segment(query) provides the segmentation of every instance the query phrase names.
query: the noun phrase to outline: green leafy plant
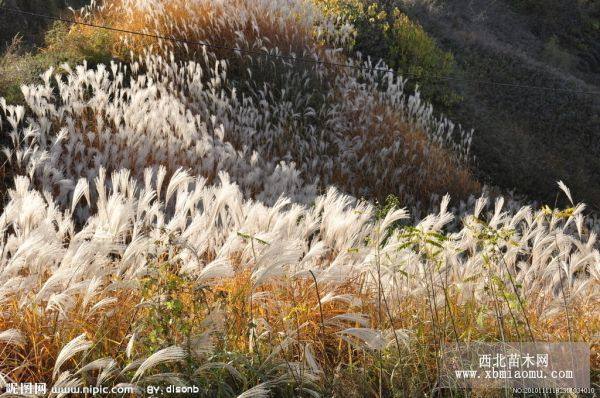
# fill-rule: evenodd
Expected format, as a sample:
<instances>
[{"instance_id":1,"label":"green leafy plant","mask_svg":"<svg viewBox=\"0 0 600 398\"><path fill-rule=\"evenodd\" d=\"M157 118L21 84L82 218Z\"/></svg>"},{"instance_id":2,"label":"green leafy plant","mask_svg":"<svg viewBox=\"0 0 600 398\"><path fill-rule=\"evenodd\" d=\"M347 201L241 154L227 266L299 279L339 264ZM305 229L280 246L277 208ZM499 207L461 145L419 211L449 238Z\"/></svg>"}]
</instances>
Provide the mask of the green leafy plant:
<instances>
[{"instance_id":1,"label":"green leafy plant","mask_svg":"<svg viewBox=\"0 0 600 398\"><path fill-rule=\"evenodd\" d=\"M93 34L85 37L75 33L70 35L70 29L68 25L60 21L51 26L45 35L45 46L39 50L35 51L28 50L23 43L22 36L18 35L13 39L11 44L0 58L0 97L4 97L8 102L22 104L24 100L21 91L21 86L41 82L40 75L51 67L58 69L62 63L67 63L73 65L85 61L92 66L102 63L108 63L112 57L110 49L111 36L101 30L94 30Z\"/></svg>"},{"instance_id":2,"label":"green leafy plant","mask_svg":"<svg viewBox=\"0 0 600 398\"><path fill-rule=\"evenodd\" d=\"M364 2L357 0L329 0L320 3L328 13L342 17L354 25L356 32L354 43L354 49L375 60L382 59L400 74L409 79L409 83L414 88L418 85L421 92L432 102L443 109L450 107L460 100L459 96L451 90L443 80L453 72L454 64L454 57L450 52L442 50L435 41L423 28L419 23L411 19L397 6L380 0Z\"/></svg>"}]
</instances>

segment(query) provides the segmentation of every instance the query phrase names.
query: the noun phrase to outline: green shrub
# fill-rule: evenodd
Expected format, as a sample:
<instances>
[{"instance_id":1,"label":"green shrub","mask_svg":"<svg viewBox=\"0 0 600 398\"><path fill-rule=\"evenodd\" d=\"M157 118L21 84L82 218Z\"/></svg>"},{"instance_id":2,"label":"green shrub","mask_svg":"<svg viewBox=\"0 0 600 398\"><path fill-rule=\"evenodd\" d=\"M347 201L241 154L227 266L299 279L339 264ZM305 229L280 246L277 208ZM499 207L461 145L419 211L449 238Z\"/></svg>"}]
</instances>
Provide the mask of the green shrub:
<instances>
[{"instance_id":1,"label":"green shrub","mask_svg":"<svg viewBox=\"0 0 600 398\"><path fill-rule=\"evenodd\" d=\"M441 49L432 37L428 35L421 25L411 19L397 7L379 0L374 1L350 0L327 0L319 2L327 12L341 17L354 25L356 30L354 49L370 57L375 61L379 59L385 60L388 65L409 79L409 83L414 87L418 84L425 97L436 105L446 108L451 106L457 102L459 98L443 80L451 74L454 68L454 59L452 54Z\"/></svg>"},{"instance_id":2,"label":"green shrub","mask_svg":"<svg viewBox=\"0 0 600 398\"><path fill-rule=\"evenodd\" d=\"M46 34L45 39L45 49L41 52L54 54L54 59L61 62L76 63L86 60L90 64L95 65L101 63L107 63L112 57L111 53L113 36L108 31L100 29L94 29L91 34L82 35L79 30L72 30L66 23L58 22L51 27Z\"/></svg>"},{"instance_id":3,"label":"green shrub","mask_svg":"<svg viewBox=\"0 0 600 398\"><path fill-rule=\"evenodd\" d=\"M10 45L13 38L18 35L23 38L23 43L29 47L40 45L44 39L44 33L50 24L49 20L30 16L23 14L12 13L4 11L0 11L0 52L5 50ZM0 6L31 12L54 16L64 14L70 16L66 7L79 8L88 3L90 0L0 0Z\"/></svg>"},{"instance_id":4,"label":"green shrub","mask_svg":"<svg viewBox=\"0 0 600 398\"><path fill-rule=\"evenodd\" d=\"M111 37L106 31L95 30L93 35L84 37L75 33L71 33L68 25L59 21L51 26L45 36L45 47L35 52L25 50L20 35L16 37L0 59L0 97L6 98L7 102L15 104L23 102L20 86L39 81L39 76L49 68L53 66L58 67L63 63L75 64L87 60L88 64L94 65L100 63L106 63L112 57L109 51Z\"/></svg>"},{"instance_id":5,"label":"green shrub","mask_svg":"<svg viewBox=\"0 0 600 398\"><path fill-rule=\"evenodd\" d=\"M446 105L451 105L457 98L455 94L451 93L447 86L438 87L439 79L447 77L452 71L454 64L454 59L451 53L441 50L434 41L423 29L419 24L412 21L398 9L394 9L392 22L387 31L390 44L390 51L388 57L391 66L413 78L420 84L425 95L430 95L434 101Z\"/></svg>"},{"instance_id":6,"label":"green shrub","mask_svg":"<svg viewBox=\"0 0 600 398\"><path fill-rule=\"evenodd\" d=\"M31 54L22 50L20 37L17 36L5 53L0 59L0 97L4 97L8 103L22 103L23 101L20 87L24 84L31 83L37 80L40 74L50 66L51 62L47 57L42 54Z\"/></svg>"}]
</instances>

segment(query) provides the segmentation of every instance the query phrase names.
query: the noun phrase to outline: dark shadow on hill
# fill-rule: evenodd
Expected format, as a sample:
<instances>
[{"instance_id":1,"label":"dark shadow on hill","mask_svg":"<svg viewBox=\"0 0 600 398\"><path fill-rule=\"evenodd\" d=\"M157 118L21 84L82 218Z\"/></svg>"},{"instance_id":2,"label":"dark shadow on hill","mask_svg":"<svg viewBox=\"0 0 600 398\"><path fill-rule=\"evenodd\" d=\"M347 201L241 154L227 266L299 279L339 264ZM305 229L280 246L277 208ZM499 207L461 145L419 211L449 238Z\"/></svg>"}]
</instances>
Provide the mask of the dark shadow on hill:
<instances>
[{"instance_id":1,"label":"dark shadow on hill","mask_svg":"<svg viewBox=\"0 0 600 398\"><path fill-rule=\"evenodd\" d=\"M403 9L437 39L441 46L453 52L458 66L452 86L462 97L462 102L450 112L452 119L476 129L473 150L478 159L478 170L482 179L507 188L514 187L536 199L554 201L554 181L563 179L577 196L596 209L600 208L600 95L571 93L562 90L600 92L600 27L597 17L600 7L591 3L586 10L574 0L541 2L536 0L457 0L449 1L401 0ZM509 82L517 85L551 87L554 91L479 83L480 81Z\"/></svg>"}]
</instances>

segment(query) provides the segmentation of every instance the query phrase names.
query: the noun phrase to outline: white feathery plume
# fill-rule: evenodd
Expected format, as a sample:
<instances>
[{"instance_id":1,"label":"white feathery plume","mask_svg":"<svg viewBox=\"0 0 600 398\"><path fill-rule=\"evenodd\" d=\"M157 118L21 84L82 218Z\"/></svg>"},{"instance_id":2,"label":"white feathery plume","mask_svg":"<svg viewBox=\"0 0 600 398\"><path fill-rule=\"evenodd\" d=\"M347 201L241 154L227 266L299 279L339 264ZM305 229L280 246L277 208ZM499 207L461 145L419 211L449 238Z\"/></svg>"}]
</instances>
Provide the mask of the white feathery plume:
<instances>
[{"instance_id":1,"label":"white feathery plume","mask_svg":"<svg viewBox=\"0 0 600 398\"><path fill-rule=\"evenodd\" d=\"M86 339L85 334L81 334L72 340L64 346L58 355L56 359L52 376L54 380L55 379L62 365L78 353L85 351L92 347L92 343Z\"/></svg>"},{"instance_id":2,"label":"white feathery plume","mask_svg":"<svg viewBox=\"0 0 600 398\"><path fill-rule=\"evenodd\" d=\"M12 382L6 375L1 372L0 373L0 388L4 388L8 385L9 381ZM1 97L0 100L2 99Z\"/></svg>"},{"instance_id":3,"label":"white feathery plume","mask_svg":"<svg viewBox=\"0 0 600 398\"><path fill-rule=\"evenodd\" d=\"M73 197L71 207L71 212L73 212L77 204L83 195L84 195L89 206L91 204L89 188L89 184L87 179L81 178L77 183L73 192Z\"/></svg>"},{"instance_id":4,"label":"white feathery plume","mask_svg":"<svg viewBox=\"0 0 600 398\"><path fill-rule=\"evenodd\" d=\"M268 245L258 257L252 276L252 280L255 286L259 285L269 278L283 275L286 271L286 266L293 264L297 264L302 255L302 245L297 241L292 241L280 240Z\"/></svg>"},{"instance_id":5,"label":"white feathery plume","mask_svg":"<svg viewBox=\"0 0 600 398\"><path fill-rule=\"evenodd\" d=\"M117 302L118 302L118 299L114 297L107 297L99 301L91 307L87 314L88 317L92 315L101 309Z\"/></svg>"},{"instance_id":6,"label":"white feathery plume","mask_svg":"<svg viewBox=\"0 0 600 398\"><path fill-rule=\"evenodd\" d=\"M131 362L124 367L123 368L119 374L119 376L126 374L128 372L138 369L145 360L146 359L140 358L142 359L137 359Z\"/></svg>"},{"instance_id":7,"label":"white feathery plume","mask_svg":"<svg viewBox=\"0 0 600 398\"><path fill-rule=\"evenodd\" d=\"M378 350L385 347L386 343L382 335L381 331L368 328L347 328L337 333L345 340L353 344L357 343L348 337L355 337L367 347L374 350Z\"/></svg>"},{"instance_id":8,"label":"white feathery plume","mask_svg":"<svg viewBox=\"0 0 600 398\"><path fill-rule=\"evenodd\" d=\"M304 357L306 362L310 368L312 373L313 373L317 375L324 373L321 367L316 360L314 352L310 343L306 343L304 347Z\"/></svg>"},{"instance_id":9,"label":"white feathery plume","mask_svg":"<svg viewBox=\"0 0 600 398\"><path fill-rule=\"evenodd\" d=\"M574 204L569 188L562 182L564 181L558 180L557 183L560 189L564 192L568 199L571 204Z\"/></svg>"},{"instance_id":10,"label":"white feathery plume","mask_svg":"<svg viewBox=\"0 0 600 398\"><path fill-rule=\"evenodd\" d=\"M196 358L200 358L207 354L211 353L214 348L213 340L211 334L211 330L200 335L194 336L190 338L190 351Z\"/></svg>"},{"instance_id":11,"label":"white feathery plume","mask_svg":"<svg viewBox=\"0 0 600 398\"><path fill-rule=\"evenodd\" d=\"M143 361L133 376L132 381L137 380L141 376L148 370L160 364L172 362L178 362L183 361L187 357L186 353L184 349L178 346L172 346L159 350Z\"/></svg>"},{"instance_id":12,"label":"white feathery plume","mask_svg":"<svg viewBox=\"0 0 600 398\"><path fill-rule=\"evenodd\" d=\"M234 276L234 271L229 259L225 258L219 258L221 259L216 259L208 264L199 272L198 279L200 281L206 281L211 279L224 278L228 278Z\"/></svg>"},{"instance_id":13,"label":"white feathery plume","mask_svg":"<svg viewBox=\"0 0 600 398\"><path fill-rule=\"evenodd\" d=\"M10 329L0 332L0 343L5 343L11 345L21 346L25 346L26 342L25 336L17 329Z\"/></svg>"},{"instance_id":14,"label":"white feathery plume","mask_svg":"<svg viewBox=\"0 0 600 398\"><path fill-rule=\"evenodd\" d=\"M270 395L270 388L272 383L268 382L264 382L253 387L239 395L235 398L268 398Z\"/></svg>"},{"instance_id":15,"label":"white feathery plume","mask_svg":"<svg viewBox=\"0 0 600 398\"><path fill-rule=\"evenodd\" d=\"M575 216L575 221L578 234L580 238L582 237L583 229L584 218L582 214L581 213L576 215Z\"/></svg>"},{"instance_id":16,"label":"white feathery plume","mask_svg":"<svg viewBox=\"0 0 600 398\"><path fill-rule=\"evenodd\" d=\"M167 168L163 166L165 165L160 165L158 169L156 180L156 187L157 197L160 201L162 187L164 179L167 173Z\"/></svg>"},{"instance_id":17,"label":"white feathery plume","mask_svg":"<svg viewBox=\"0 0 600 398\"><path fill-rule=\"evenodd\" d=\"M126 348L126 355L128 359L131 359L133 351L133 349L137 336L137 331L136 331L132 333L131 336L128 341Z\"/></svg>"},{"instance_id":18,"label":"white feathery plume","mask_svg":"<svg viewBox=\"0 0 600 398\"><path fill-rule=\"evenodd\" d=\"M173 194L177 191L176 190L190 183L193 179L189 174L187 170L185 170L181 169L176 170L169 182L166 193L165 203L168 203Z\"/></svg>"},{"instance_id":19,"label":"white feathery plume","mask_svg":"<svg viewBox=\"0 0 600 398\"><path fill-rule=\"evenodd\" d=\"M381 228L380 226L382 232L387 230L393 223L399 220L408 218L408 212L404 208L402 209L395 209L388 212L385 217L381 224Z\"/></svg>"},{"instance_id":20,"label":"white feathery plume","mask_svg":"<svg viewBox=\"0 0 600 398\"><path fill-rule=\"evenodd\" d=\"M113 363L115 363L115 362L112 358L106 357L105 358L101 358L93 361L85 365L79 369L76 373L77 374L81 374L81 373L93 371L102 369L109 366Z\"/></svg>"},{"instance_id":21,"label":"white feathery plume","mask_svg":"<svg viewBox=\"0 0 600 398\"><path fill-rule=\"evenodd\" d=\"M488 199L487 198L482 196L478 199L477 199L473 214L473 216L478 219L481 213L488 201Z\"/></svg>"},{"instance_id":22,"label":"white feathery plume","mask_svg":"<svg viewBox=\"0 0 600 398\"><path fill-rule=\"evenodd\" d=\"M102 369L96 380L96 385L99 386L106 384L107 380L113 376L116 373L117 369L117 362L113 360L113 361L108 362Z\"/></svg>"},{"instance_id":23,"label":"white feathery plume","mask_svg":"<svg viewBox=\"0 0 600 398\"><path fill-rule=\"evenodd\" d=\"M94 276L89 282L85 291L82 304L83 308L87 308L88 305L93 297L97 294L97 290L102 284L103 283L102 278L98 277L99 276Z\"/></svg>"},{"instance_id":24,"label":"white feathery plume","mask_svg":"<svg viewBox=\"0 0 600 398\"><path fill-rule=\"evenodd\" d=\"M327 246L326 245L323 241L319 241L311 245L310 249L304 256L301 261L301 264L304 264L316 259L317 259L325 254L328 250Z\"/></svg>"},{"instance_id":25,"label":"white feathery plume","mask_svg":"<svg viewBox=\"0 0 600 398\"><path fill-rule=\"evenodd\" d=\"M327 322L334 324L340 324L344 321L352 323L357 323L366 328L370 323L370 319L366 314L354 313L346 313L344 314L340 314L328 319Z\"/></svg>"}]
</instances>

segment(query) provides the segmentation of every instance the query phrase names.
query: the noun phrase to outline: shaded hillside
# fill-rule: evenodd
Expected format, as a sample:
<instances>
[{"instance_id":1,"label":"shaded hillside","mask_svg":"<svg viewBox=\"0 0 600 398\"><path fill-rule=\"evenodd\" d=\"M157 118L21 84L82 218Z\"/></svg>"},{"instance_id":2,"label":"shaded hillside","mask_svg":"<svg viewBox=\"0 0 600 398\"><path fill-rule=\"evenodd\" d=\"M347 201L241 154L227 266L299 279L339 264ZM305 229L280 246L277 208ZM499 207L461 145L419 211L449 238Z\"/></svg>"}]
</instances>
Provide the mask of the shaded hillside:
<instances>
[{"instance_id":1,"label":"shaded hillside","mask_svg":"<svg viewBox=\"0 0 600 398\"><path fill-rule=\"evenodd\" d=\"M44 41L45 30L49 27L49 22L42 19L34 18L33 17L0 11L0 51L4 51L10 44L16 35L20 35L27 46L39 45ZM57 15L65 11L66 7L78 8L89 1L83 0L0 0L0 6L22 10L22 11Z\"/></svg>"},{"instance_id":2,"label":"shaded hillside","mask_svg":"<svg viewBox=\"0 0 600 398\"><path fill-rule=\"evenodd\" d=\"M567 92L562 90L598 92L600 75L600 23L598 17L599 2L512 0L491 2L481 0L465 1L413 1L403 0L399 6L434 36L443 48L453 53L457 67L451 87L462 96L462 101L450 113L454 119L476 129L473 150L478 159L477 169L483 179L504 187L514 187L536 199L553 200L552 182L559 179L568 180L575 193L597 209L600 204L600 96ZM485 84L480 81L511 82L520 85L553 87L555 91Z\"/></svg>"}]
</instances>

